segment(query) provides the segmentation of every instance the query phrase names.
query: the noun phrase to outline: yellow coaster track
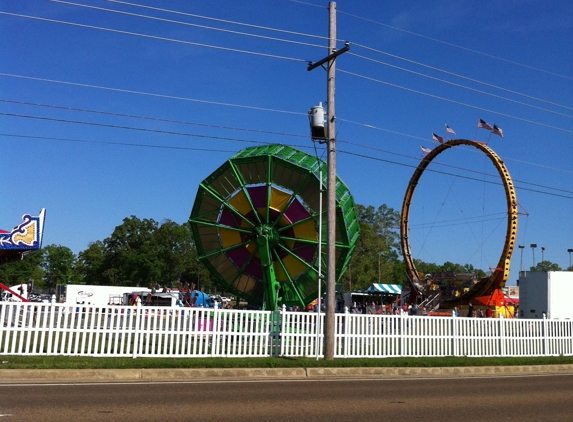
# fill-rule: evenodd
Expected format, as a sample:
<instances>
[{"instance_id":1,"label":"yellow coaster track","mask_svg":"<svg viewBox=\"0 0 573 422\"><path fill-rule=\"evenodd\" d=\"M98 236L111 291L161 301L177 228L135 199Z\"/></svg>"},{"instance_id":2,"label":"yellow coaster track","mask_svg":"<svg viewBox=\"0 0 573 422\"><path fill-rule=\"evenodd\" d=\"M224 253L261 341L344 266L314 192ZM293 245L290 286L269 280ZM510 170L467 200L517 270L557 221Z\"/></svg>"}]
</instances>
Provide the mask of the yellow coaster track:
<instances>
[{"instance_id":1,"label":"yellow coaster track","mask_svg":"<svg viewBox=\"0 0 573 422\"><path fill-rule=\"evenodd\" d=\"M516 242L518 221L518 205L514 186L509 173L504 163L496 153L486 144L470 140L458 139L448 141L438 146L425 156L415 171L409 183L402 206L400 232L401 230L401 246L407 274L413 289L417 289L422 282L415 267L408 239L409 229L409 218L410 208L415 189L421 176L432 160L445 150L460 145L467 145L482 151L492 162L499 173L505 192L508 211L506 237L499 261L497 266L490 276L483 278L469 291L459 297L443 301L440 307L447 308L466 304L473 298L490 294L496 289L504 286L509 276L510 262Z\"/></svg>"}]
</instances>

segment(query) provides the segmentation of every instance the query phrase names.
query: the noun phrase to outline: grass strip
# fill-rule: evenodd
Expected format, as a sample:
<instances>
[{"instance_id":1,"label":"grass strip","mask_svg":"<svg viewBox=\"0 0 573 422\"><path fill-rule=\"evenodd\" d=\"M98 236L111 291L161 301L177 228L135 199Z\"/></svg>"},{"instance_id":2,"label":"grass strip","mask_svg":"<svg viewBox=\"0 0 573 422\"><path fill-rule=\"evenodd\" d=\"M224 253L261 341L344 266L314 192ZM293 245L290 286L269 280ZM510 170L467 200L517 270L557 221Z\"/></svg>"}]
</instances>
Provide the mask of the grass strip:
<instances>
[{"instance_id":1,"label":"grass strip","mask_svg":"<svg viewBox=\"0 0 573 422\"><path fill-rule=\"evenodd\" d=\"M161 368L305 368L328 367L461 367L484 366L552 365L559 364L573 364L573 356L535 357L503 357L479 358L457 357L391 358L353 358L345 359L341 358L330 361L322 359L317 360L312 358L287 358L283 357L273 358L135 358L68 357L64 356L13 356L5 355L0 357L0 369L116 369Z\"/></svg>"}]
</instances>

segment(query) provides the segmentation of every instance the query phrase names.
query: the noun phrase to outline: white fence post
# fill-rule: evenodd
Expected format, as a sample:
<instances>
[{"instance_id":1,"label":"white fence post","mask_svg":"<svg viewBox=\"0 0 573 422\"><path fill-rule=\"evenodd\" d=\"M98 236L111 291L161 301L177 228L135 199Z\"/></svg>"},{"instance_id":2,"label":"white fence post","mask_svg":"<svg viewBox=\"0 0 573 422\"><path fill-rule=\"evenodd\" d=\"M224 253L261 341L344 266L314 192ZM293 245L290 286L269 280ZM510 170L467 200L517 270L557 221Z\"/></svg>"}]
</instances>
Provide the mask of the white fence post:
<instances>
[{"instance_id":1,"label":"white fence post","mask_svg":"<svg viewBox=\"0 0 573 422\"><path fill-rule=\"evenodd\" d=\"M548 321L544 312L543 317L542 325L543 327L543 354L544 356L548 356L550 347L549 348L548 327Z\"/></svg>"},{"instance_id":2,"label":"white fence post","mask_svg":"<svg viewBox=\"0 0 573 422\"><path fill-rule=\"evenodd\" d=\"M136 303L136 309L134 317L135 317L135 324L133 340L132 349L132 358L135 359L137 358L139 350L138 351L139 345L139 322L141 318L142 311L141 302L138 300Z\"/></svg>"},{"instance_id":3,"label":"white fence post","mask_svg":"<svg viewBox=\"0 0 573 422\"><path fill-rule=\"evenodd\" d=\"M505 331L506 333L505 326L505 322L503 318L504 317L500 315L500 317L498 318L500 326L499 332L500 340L500 348L499 350L500 356L506 357L506 343L507 341Z\"/></svg>"},{"instance_id":4,"label":"white fence post","mask_svg":"<svg viewBox=\"0 0 573 422\"><path fill-rule=\"evenodd\" d=\"M406 316L407 314L403 311L401 311L400 314L400 350L399 356L404 357L402 356L406 356L406 346L405 348L406 340L405 336L406 334L405 330L406 322Z\"/></svg>"},{"instance_id":5,"label":"white fence post","mask_svg":"<svg viewBox=\"0 0 573 422\"><path fill-rule=\"evenodd\" d=\"M452 312L452 355L456 357L459 356L459 351L458 326L458 319L456 313L457 312Z\"/></svg>"},{"instance_id":6,"label":"white fence post","mask_svg":"<svg viewBox=\"0 0 573 422\"><path fill-rule=\"evenodd\" d=\"M218 316L217 307L218 305L216 301L214 301L213 315L212 322L211 347L211 356L214 357L219 354L219 331L217 325Z\"/></svg>"},{"instance_id":7,"label":"white fence post","mask_svg":"<svg viewBox=\"0 0 573 422\"><path fill-rule=\"evenodd\" d=\"M271 313L272 322L271 329L271 356L273 357L284 356L284 346L286 342L285 338L283 337L286 332L287 328L286 322L287 318L286 312L286 305L282 304L284 305L277 311ZM277 332L277 330L280 326L280 332ZM290 338L290 336L286 338Z\"/></svg>"},{"instance_id":8,"label":"white fence post","mask_svg":"<svg viewBox=\"0 0 573 422\"><path fill-rule=\"evenodd\" d=\"M45 355L50 355L50 351L52 350L53 339L53 335L55 320L55 310L56 306L54 301L51 301L49 308L48 331L48 335L47 344L45 345L46 351Z\"/></svg>"},{"instance_id":9,"label":"white fence post","mask_svg":"<svg viewBox=\"0 0 573 422\"><path fill-rule=\"evenodd\" d=\"M348 307L345 307L344 325L343 336L343 347L344 345L343 351L344 349L343 354L344 358L348 358L348 350L350 342L349 335L349 324L350 316L349 312Z\"/></svg>"}]
</instances>

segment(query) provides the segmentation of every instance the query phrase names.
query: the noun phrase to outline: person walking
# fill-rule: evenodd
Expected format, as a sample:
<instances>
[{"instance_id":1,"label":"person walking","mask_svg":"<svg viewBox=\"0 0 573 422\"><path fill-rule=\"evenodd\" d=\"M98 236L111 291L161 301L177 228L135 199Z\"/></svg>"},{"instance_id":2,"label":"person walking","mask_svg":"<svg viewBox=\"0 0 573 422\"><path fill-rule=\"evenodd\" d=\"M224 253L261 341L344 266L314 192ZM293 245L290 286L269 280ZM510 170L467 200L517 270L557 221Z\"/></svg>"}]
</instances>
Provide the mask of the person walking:
<instances>
[{"instance_id":1,"label":"person walking","mask_svg":"<svg viewBox=\"0 0 573 422\"><path fill-rule=\"evenodd\" d=\"M467 317L469 318L473 318L475 315L473 306L471 302L470 301L468 308L468 312Z\"/></svg>"}]
</instances>

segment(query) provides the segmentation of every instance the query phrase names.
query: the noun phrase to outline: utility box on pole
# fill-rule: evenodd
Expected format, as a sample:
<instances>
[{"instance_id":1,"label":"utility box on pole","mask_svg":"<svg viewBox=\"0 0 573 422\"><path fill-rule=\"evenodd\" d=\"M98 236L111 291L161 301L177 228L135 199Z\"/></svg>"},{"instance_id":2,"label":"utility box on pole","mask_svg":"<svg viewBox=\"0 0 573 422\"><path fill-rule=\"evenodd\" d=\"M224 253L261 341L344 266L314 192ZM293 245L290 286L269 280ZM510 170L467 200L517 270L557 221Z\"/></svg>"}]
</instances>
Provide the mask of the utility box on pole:
<instances>
[{"instance_id":1,"label":"utility box on pole","mask_svg":"<svg viewBox=\"0 0 573 422\"><path fill-rule=\"evenodd\" d=\"M573 296L573 272L568 271L534 272L524 271L520 273L519 284L519 317L529 319L541 319L545 316L550 319L573 319L573 307L570 300Z\"/></svg>"},{"instance_id":2,"label":"utility box on pole","mask_svg":"<svg viewBox=\"0 0 573 422\"><path fill-rule=\"evenodd\" d=\"M320 102L319 105L311 108L308 113L309 115L309 121L311 129L311 138L319 140L326 141L327 136L325 124L325 110Z\"/></svg>"}]
</instances>

